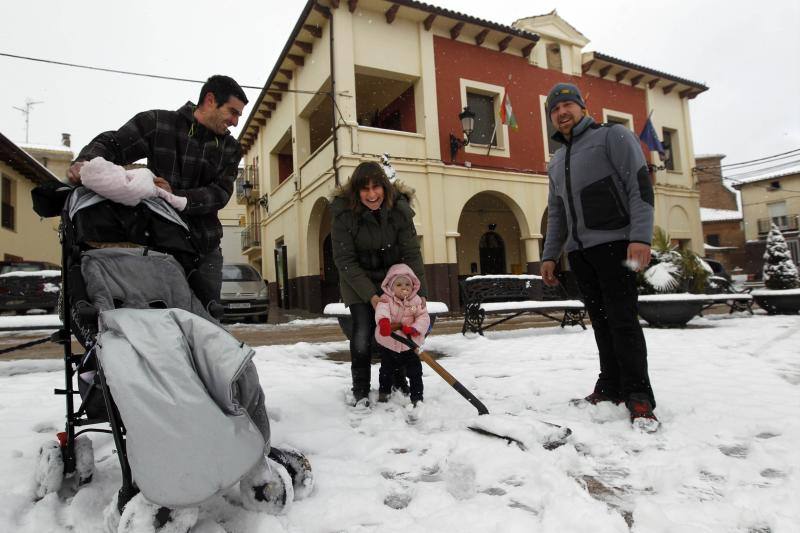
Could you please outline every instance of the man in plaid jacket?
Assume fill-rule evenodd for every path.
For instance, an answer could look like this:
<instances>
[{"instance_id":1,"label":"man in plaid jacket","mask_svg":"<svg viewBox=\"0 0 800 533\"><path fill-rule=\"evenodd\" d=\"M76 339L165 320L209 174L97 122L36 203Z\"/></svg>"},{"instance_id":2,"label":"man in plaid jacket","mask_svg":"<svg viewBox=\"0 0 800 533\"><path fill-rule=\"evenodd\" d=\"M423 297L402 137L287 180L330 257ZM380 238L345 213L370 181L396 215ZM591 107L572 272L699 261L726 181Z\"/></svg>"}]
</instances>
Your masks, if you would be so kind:
<instances>
[{"instance_id":1,"label":"man in plaid jacket","mask_svg":"<svg viewBox=\"0 0 800 533\"><path fill-rule=\"evenodd\" d=\"M201 254L197 269L189 275L190 285L204 306L220 299L222 261L220 243L223 232L217 213L227 204L233 191L234 182L242 155L240 144L229 134L228 127L236 126L248 101L240 85L229 76L216 75L209 78L201 89L197 107L189 101L177 111L153 110L140 112L118 130L101 133L82 150L68 171L68 177L73 184L80 184L80 169L84 163L98 156L119 165L127 165L146 158L148 167L156 177L154 182L156 186L185 199L185 207L179 212L188 225Z\"/></svg>"}]
</instances>

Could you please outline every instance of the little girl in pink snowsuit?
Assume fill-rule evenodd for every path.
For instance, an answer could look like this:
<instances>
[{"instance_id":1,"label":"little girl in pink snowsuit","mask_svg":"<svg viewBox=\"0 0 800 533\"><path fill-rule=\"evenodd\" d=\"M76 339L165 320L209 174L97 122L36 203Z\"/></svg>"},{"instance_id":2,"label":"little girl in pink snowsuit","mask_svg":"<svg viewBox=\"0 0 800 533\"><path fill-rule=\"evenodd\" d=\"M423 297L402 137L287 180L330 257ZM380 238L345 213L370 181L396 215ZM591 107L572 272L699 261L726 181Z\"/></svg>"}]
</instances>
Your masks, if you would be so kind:
<instances>
[{"instance_id":1,"label":"little girl in pink snowsuit","mask_svg":"<svg viewBox=\"0 0 800 533\"><path fill-rule=\"evenodd\" d=\"M410 384L410 399L414 405L423 400L422 368L420 360L416 353L405 345L391 337L392 330L398 334L411 339L418 345L422 344L430 326L430 318L426 307L418 293L420 282L410 267L401 263L390 267L381 286L383 293L375 310L375 318L377 325L375 336L380 348L381 356L381 365L379 373L379 402L386 402L391 392L393 374L396 367L405 367Z\"/></svg>"}]
</instances>

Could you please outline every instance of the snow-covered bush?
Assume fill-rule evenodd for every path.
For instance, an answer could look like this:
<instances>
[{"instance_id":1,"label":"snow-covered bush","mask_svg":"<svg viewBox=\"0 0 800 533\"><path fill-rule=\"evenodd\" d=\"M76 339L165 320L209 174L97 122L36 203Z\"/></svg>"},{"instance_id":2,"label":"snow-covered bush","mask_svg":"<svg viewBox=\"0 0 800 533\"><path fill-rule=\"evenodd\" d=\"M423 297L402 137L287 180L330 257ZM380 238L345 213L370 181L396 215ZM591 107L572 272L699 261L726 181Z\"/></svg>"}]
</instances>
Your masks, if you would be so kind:
<instances>
[{"instance_id":1,"label":"snow-covered bush","mask_svg":"<svg viewBox=\"0 0 800 533\"><path fill-rule=\"evenodd\" d=\"M798 270L793 261L785 240L781 232L775 224L773 224L767 238L766 249L763 256L764 262L762 271L764 282L767 289L776 290L790 289L800 287L800 278L798 275Z\"/></svg>"},{"instance_id":2,"label":"snow-covered bush","mask_svg":"<svg viewBox=\"0 0 800 533\"><path fill-rule=\"evenodd\" d=\"M647 269L638 275L639 294L687 293L704 293L707 285L708 279L713 273L709 265L690 249L680 249L671 243L669 235L661 228L656 225L651 248L651 261Z\"/></svg>"}]
</instances>

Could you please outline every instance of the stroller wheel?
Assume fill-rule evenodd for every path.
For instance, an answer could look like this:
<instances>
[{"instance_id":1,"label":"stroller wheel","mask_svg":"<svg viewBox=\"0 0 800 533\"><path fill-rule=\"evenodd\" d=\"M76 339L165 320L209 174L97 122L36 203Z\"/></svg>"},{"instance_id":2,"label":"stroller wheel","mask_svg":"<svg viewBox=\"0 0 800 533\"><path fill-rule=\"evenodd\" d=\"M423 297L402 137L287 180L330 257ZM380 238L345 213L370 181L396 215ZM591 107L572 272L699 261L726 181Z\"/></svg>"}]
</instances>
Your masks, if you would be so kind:
<instances>
[{"instance_id":1,"label":"stroller wheel","mask_svg":"<svg viewBox=\"0 0 800 533\"><path fill-rule=\"evenodd\" d=\"M243 505L248 509L255 512L264 512L275 515L284 514L288 511L294 498L292 479L284 466L268 457L264 457L264 461L260 462L257 466L240 481L240 488Z\"/></svg>"},{"instance_id":2,"label":"stroller wheel","mask_svg":"<svg viewBox=\"0 0 800 533\"><path fill-rule=\"evenodd\" d=\"M294 491L294 500L301 500L311 494L314 486L314 476L310 462L304 454L295 448L285 446L280 448L272 447L268 456L271 459L277 462L286 469L291 478Z\"/></svg>"},{"instance_id":3,"label":"stroller wheel","mask_svg":"<svg viewBox=\"0 0 800 533\"><path fill-rule=\"evenodd\" d=\"M78 477L78 485L81 486L91 482L94 471L94 457L92 441L86 436L82 435L76 438L75 443L76 472Z\"/></svg>"},{"instance_id":4,"label":"stroller wheel","mask_svg":"<svg viewBox=\"0 0 800 533\"><path fill-rule=\"evenodd\" d=\"M64 471L64 465L61 447L59 442L55 440L51 440L42 444L39 449L34 474L34 489L36 499L40 499L50 493L57 492L62 486Z\"/></svg>"},{"instance_id":5,"label":"stroller wheel","mask_svg":"<svg viewBox=\"0 0 800 533\"><path fill-rule=\"evenodd\" d=\"M143 494L139 493L128 502L119 520L118 533L188 533L197 521L199 509L195 507L178 509L167 509L151 502L146 499Z\"/></svg>"}]
</instances>

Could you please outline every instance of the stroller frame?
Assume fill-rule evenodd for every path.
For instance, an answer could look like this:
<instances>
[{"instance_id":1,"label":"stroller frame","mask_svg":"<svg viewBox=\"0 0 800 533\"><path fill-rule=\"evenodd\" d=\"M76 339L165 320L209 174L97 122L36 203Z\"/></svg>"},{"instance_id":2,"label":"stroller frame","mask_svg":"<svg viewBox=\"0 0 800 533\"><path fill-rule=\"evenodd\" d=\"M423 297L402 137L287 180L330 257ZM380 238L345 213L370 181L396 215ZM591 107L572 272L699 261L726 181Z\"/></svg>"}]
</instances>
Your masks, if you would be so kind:
<instances>
[{"instance_id":1,"label":"stroller frame","mask_svg":"<svg viewBox=\"0 0 800 533\"><path fill-rule=\"evenodd\" d=\"M73 242L73 237L67 223L62 219L59 230L60 241L62 246L62 280L63 308L63 327L56 332L56 342L64 345L65 388L53 390L56 395L66 395L66 419L65 432L58 434L63 456L65 477L74 475L77 466L75 444L77 437L85 433L94 432L112 434L122 474L122 486L118 493L117 508L121 515L125 505L139 492L133 482L131 468L127 457L124 426L117 412L110 393L102 366L99 359L95 358L100 383L99 387L105 406L106 418L90 418L87 413L88 402L97 387L95 383L91 383L77 410L75 408L74 395L80 395L74 384L79 367L91 355L95 348L94 341L84 340L93 344L85 347L86 351L82 356L72 352L73 317L70 302L70 268L80 264L80 247ZM110 429L91 427L81 428L94 425L109 423Z\"/></svg>"}]
</instances>

